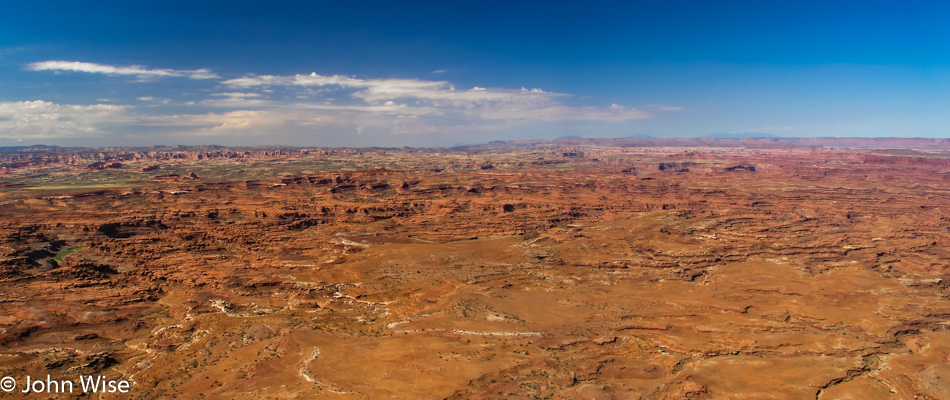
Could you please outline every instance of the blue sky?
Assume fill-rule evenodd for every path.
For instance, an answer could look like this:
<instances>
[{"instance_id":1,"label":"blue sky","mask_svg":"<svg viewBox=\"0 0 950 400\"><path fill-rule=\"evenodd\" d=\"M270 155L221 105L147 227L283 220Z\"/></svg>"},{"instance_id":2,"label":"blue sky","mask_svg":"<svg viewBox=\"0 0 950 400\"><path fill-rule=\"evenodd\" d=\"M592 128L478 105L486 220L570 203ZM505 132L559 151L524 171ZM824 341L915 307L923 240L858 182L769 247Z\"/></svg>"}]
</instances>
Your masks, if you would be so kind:
<instances>
[{"instance_id":1,"label":"blue sky","mask_svg":"<svg viewBox=\"0 0 950 400\"><path fill-rule=\"evenodd\" d=\"M503 139L549 139L569 135L589 137L689 137L719 135L949 137L950 131L950 3L934 1L777 2L697 1L559 3L555 2L351 2L11 1L0 3L0 144L113 145L187 144L341 146L443 146Z\"/></svg>"}]
</instances>

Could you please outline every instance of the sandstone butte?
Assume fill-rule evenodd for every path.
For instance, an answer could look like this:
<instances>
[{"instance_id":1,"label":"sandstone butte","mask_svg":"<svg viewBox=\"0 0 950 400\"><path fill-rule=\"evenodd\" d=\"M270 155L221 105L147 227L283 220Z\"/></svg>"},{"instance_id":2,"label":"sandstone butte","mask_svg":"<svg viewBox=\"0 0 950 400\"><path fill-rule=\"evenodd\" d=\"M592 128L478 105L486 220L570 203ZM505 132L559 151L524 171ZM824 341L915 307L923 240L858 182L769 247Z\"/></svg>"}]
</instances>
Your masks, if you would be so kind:
<instances>
[{"instance_id":1,"label":"sandstone butte","mask_svg":"<svg viewBox=\"0 0 950 400\"><path fill-rule=\"evenodd\" d=\"M0 153L0 376L71 378L94 373L131 382L131 393L89 398L186 399L392 398L723 399L950 399L950 142L938 140L696 140L576 140L496 143L457 149L322 149L186 147L112 149L14 148ZM39 397L76 398L74 393Z\"/></svg>"}]
</instances>

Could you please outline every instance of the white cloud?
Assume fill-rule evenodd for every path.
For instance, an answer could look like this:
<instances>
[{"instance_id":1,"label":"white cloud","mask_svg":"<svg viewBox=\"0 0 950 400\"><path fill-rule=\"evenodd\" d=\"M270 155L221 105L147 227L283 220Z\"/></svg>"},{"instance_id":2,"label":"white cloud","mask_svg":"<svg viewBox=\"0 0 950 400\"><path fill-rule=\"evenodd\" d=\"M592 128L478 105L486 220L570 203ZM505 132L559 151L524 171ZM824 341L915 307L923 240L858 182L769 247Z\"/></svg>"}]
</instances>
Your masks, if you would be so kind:
<instances>
[{"instance_id":1,"label":"white cloud","mask_svg":"<svg viewBox=\"0 0 950 400\"><path fill-rule=\"evenodd\" d=\"M634 108L623 107L615 104L607 108L585 107L569 107L561 105L533 108L519 108L503 107L480 111L479 116L484 119L532 122L533 121L548 122L571 121L591 121L620 122L637 119L649 118L649 114Z\"/></svg>"},{"instance_id":2,"label":"white cloud","mask_svg":"<svg viewBox=\"0 0 950 400\"><path fill-rule=\"evenodd\" d=\"M308 88L319 87L354 91L349 95L370 105L387 105L402 101L414 102L426 109L436 109L443 113L455 112L475 119L543 122L577 120L619 122L650 117L648 113L634 108L615 106L605 108L589 107L574 107L563 104L560 99L569 95L524 88L519 90L476 87L466 90L457 90L450 82L413 79L362 79L339 75L325 76L312 73L308 75L278 76L271 75L249 76L223 81L226 86L241 88L282 86L291 88L300 87Z\"/></svg>"},{"instance_id":3,"label":"white cloud","mask_svg":"<svg viewBox=\"0 0 950 400\"><path fill-rule=\"evenodd\" d=\"M258 99L230 98L226 98L222 99L209 99L194 103L200 106L220 109L245 110L253 110L276 109L287 104L268 100Z\"/></svg>"},{"instance_id":4,"label":"white cloud","mask_svg":"<svg viewBox=\"0 0 950 400\"><path fill-rule=\"evenodd\" d=\"M130 75L135 76L140 79L146 79L168 77L184 77L192 79L218 79L221 77L207 69L189 70L159 69L148 69L143 66L126 66L122 67L93 63L70 61L44 61L29 64L27 68L33 71L65 71L106 74L109 75Z\"/></svg>"},{"instance_id":5,"label":"white cloud","mask_svg":"<svg viewBox=\"0 0 950 400\"><path fill-rule=\"evenodd\" d=\"M89 105L63 105L39 100L34 101L8 102L0 102L0 138L35 139L81 137L98 136L106 133L102 128L108 125L128 120L127 112L131 107L127 106L103 104Z\"/></svg>"},{"instance_id":6,"label":"white cloud","mask_svg":"<svg viewBox=\"0 0 950 400\"><path fill-rule=\"evenodd\" d=\"M269 110L239 110L219 113L154 116L143 117L140 123L144 125L178 128L180 134L187 135L210 136L264 136L287 132L299 132L303 130L311 130L321 127L340 127L355 123L360 120L352 116L348 118L342 113L326 113L296 110L287 111Z\"/></svg>"},{"instance_id":7,"label":"white cloud","mask_svg":"<svg viewBox=\"0 0 950 400\"><path fill-rule=\"evenodd\" d=\"M156 97L154 93L138 93L138 112L131 106L100 104L86 106L57 104L43 101L0 103L0 138L42 138L89 137L110 134L134 135L145 132L157 135L179 134L183 135L256 136L264 138L276 135L328 135L333 132L370 136L384 134L466 134L480 131L512 128L520 124L577 121L622 122L650 117L652 113L677 109L666 105L647 105L644 110L614 104L608 107L579 106L570 104L571 95L546 91L536 88L496 88L475 86L468 89L458 89L450 81L414 79L365 79L341 75L324 76L312 73L308 75L252 75L221 81L223 85L232 89L217 92L188 91L179 97L167 98ZM98 64L60 61L48 61L29 65L32 70L70 71L135 76L141 79L164 77L185 77L195 79L209 79L217 76L206 70L184 71L138 67L117 67Z\"/></svg>"},{"instance_id":8,"label":"white cloud","mask_svg":"<svg viewBox=\"0 0 950 400\"><path fill-rule=\"evenodd\" d=\"M679 111L687 109L685 107L675 106L671 106L660 104L650 104L643 107L647 108L660 111Z\"/></svg>"},{"instance_id":9,"label":"white cloud","mask_svg":"<svg viewBox=\"0 0 950 400\"><path fill-rule=\"evenodd\" d=\"M253 93L231 92L227 92L223 93L214 93L210 96L216 96L232 98L239 98L258 97L262 97L262 95L257 93Z\"/></svg>"},{"instance_id":10,"label":"white cloud","mask_svg":"<svg viewBox=\"0 0 950 400\"><path fill-rule=\"evenodd\" d=\"M253 76L249 76L227 80L222 83L232 87L242 87L244 88L262 86L326 86L333 85L345 87L362 87L367 85L364 80L349 77L340 75L324 76L313 73L309 75L279 76L269 75Z\"/></svg>"}]
</instances>

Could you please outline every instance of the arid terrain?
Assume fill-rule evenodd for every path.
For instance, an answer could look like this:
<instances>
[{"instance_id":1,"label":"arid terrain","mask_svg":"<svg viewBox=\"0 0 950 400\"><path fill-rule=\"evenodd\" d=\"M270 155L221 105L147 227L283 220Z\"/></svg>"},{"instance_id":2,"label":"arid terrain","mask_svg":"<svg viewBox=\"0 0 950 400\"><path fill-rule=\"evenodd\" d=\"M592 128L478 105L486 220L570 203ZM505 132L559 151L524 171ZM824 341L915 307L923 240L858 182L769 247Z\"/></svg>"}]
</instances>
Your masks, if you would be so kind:
<instances>
[{"instance_id":1,"label":"arid terrain","mask_svg":"<svg viewBox=\"0 0 950 400\"><path fill-rule=\"evenodd\" d=\"M607 140L572 139L549 142L510 142L451 149L233 149L223 148L73 149L34 147L0 151L0 376L64 377L98 374L131 381L131 392L80 397L150 399L177 398L232 399L348 398L763 399L950 399L950 142L938 140ZM23 398L77 398L74 393Z\"/></svg>"}]
</instances>

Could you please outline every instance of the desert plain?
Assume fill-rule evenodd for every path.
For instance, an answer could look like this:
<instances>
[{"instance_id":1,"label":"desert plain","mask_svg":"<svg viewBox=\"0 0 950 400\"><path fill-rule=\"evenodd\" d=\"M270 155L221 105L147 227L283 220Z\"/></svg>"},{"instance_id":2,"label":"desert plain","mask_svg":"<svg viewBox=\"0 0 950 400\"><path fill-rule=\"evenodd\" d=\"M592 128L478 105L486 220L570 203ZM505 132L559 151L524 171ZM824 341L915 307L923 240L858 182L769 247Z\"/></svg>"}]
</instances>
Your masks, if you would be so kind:
<instances>
[{"instance_id":1,"label":"desert plain","mask_svg":"<svg viewBox=\"0 0 950 400\"><path fill-rule=\"evenodd\" d=\"M90 373L131 382L130 393L32 395L36 398L224 399L363 398L444 399L721 399L950 399L950 142L943 140L564 140L545 142L508 142L444 149L364 149L169 147L127 149L13 148L0 152L0 376L69 377Z\"/></svg>"}]
</instances>

